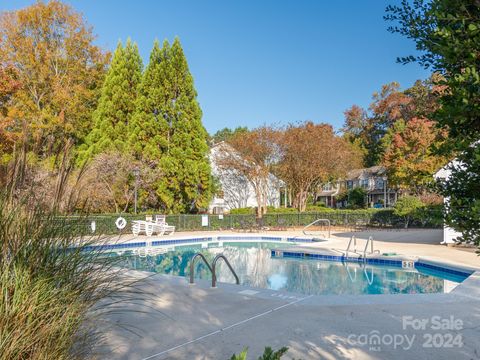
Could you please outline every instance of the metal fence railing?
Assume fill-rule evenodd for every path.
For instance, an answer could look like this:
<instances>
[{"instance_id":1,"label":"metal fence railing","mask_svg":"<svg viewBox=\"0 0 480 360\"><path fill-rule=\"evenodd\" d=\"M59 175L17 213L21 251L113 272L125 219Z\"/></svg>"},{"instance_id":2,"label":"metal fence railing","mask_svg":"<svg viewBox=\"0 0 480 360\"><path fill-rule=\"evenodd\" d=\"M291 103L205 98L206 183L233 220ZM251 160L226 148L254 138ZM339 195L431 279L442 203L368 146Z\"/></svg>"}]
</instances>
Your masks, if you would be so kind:
<instances>
[{"instance_id":1,"label":"metal fence railing","mask_svg":"<svg viewBox=\"0 0 480 360\"><path fill-rule=\"evenodd\" d=\"M404 227L405 219L394 215L392 210L383 210L371 211L367 210L347 211L338 210L312 213L280 213L266 214L259 220L252 214L206 215L194 214L167 215L166 220L169 225L174 225L178 231L223 230L250 230L259 229L284 230L288 228L303 227L319 219L328 219L333 227L345 227L349 228L366 227L399 228ZM77 228L79 233L84 234L92 233L92 222L95 222L95 234L114 234L131 232L131 221L136 220L145 220L145 215L119 214L109 214L107 215L94 215L59 217L57 223ZM408 227L419 228L441 228L443 221L441 209L429 209L418 212L411 217ZM127 226L121 231L116 228L115 221L120 215L127 220ZM208 216L208 222L201 222L204 216Z\"/></svg>"}]
</instances>

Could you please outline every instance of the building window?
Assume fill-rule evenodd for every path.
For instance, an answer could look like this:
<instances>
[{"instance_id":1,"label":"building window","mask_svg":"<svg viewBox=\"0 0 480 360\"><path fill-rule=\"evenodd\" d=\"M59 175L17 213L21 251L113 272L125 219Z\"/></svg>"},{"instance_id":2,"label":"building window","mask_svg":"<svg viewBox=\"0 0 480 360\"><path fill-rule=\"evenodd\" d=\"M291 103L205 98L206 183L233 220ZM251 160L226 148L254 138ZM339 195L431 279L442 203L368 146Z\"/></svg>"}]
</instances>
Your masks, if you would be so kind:
<instances>
[{"instance_id":1,"label":"building window","mask_svg":"<svg viewBox=\"0 0 480 360\"><path fill-rule=\"evenodd\" d=\"M213 214L218 215L223 214L224 212L224 208L222 207L217 207L217 206L213 208Z\"/></svg>"},{"instance_id":2,"label":"building window","mask_svg":"<svg viewBox=\"0 0 480 360\"><path fill-rule=\"evenodd\" d=\"M352 180L348 180L347 183L347 187L348 189L352 189L353 187L353 182Z\"/></svg>"},{"instance_id":3,"label":"building window","mask_svg":"<svg viewBox=\"0 0 480 360\"><path fill-rule=\"evenodd\" d=\"M362 188L367 189L369 184L369 183L368 179L362 179L360 182Z\"/></svg>"},{"instance_id":4,"label":"building window","mask_svg":"<svg viewBox=\"0 0 480 360\"><path fill-rule=\"evenodd\" d=\"M376 182L376 188L379 189L383 189L384 187L384 183L383 179L377 179Z\"/></svg>"},{"instance_id":5,"label":"building window","mask_svg":"<svg viewBox=\"0 0 480 360\"><path fill-rule=\"evenodd\" d=\"M332 190L332 186L331 183L326 183L328 184L323 185L323 191L330 191Z\"/></svg>"}]
</instances>

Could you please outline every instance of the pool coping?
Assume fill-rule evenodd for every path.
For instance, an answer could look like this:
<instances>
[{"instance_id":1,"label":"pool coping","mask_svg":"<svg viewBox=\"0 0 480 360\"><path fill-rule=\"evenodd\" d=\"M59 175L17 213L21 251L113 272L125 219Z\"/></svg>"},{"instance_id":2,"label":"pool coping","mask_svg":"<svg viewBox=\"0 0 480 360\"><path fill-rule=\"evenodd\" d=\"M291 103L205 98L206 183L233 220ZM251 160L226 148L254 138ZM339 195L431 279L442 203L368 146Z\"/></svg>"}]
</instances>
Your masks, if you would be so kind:
<instances>
[{"instance_id":1,"label":"pool coping","mask_svg":"<svg viewBox=\"0 0 480 360\"><path fill-rule=\"evenodd\" d=\"M278 243L315 243L328 240L321 238L290 236L272 236L248 234L244 235L227 235L205 236L194 237L190 236L178 236L166 238L153 237L153 236L141 241L134 241L137 239L129 239L124 241L112 243L96 243L85 246L85 250L89 251L94 250L106 250L123 249L127 250L132 248L141 247L150 247L176 245L190 245L206 243L239 242L246 241L244 242L256 241Z\"/></svg>"},{"instance_id":2,"label":"pool coping","mask_svg":"<svg viewBox=\"0 0 480 360\"><path fill-rule=\"evenodd\" d=\"M315 260L341 262L366 263L372 265L382 265L387 266L400 267L404 269L422 267L429 269L448 273L453 275L464 276L467 278L480 269L467 266L456 265L437 261L424 257L404 255L384 256L380 254L376 255L367 255L364 259L361 254L351 252L353 256L340 255L329 253L329 249L314 249L297 247L295 248L283 248L271 249L271 254L272 258L293 258L309 260Z\"/></svg>"}]
</instances>

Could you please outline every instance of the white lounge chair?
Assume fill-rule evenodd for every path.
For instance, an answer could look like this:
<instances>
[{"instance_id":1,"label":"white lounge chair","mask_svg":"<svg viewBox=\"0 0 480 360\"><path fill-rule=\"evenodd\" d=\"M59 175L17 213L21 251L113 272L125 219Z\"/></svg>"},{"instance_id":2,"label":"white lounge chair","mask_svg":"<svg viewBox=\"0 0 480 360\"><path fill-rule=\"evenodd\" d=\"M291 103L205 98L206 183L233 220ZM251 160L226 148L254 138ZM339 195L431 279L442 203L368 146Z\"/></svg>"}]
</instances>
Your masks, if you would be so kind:
<instances>
[{"instance_id":1,"label":"white lounge chair","mask_svg":"<svg viewBox=\"0 0 480 360\"><path fill-rule=\"evenodd\" d=\"M132 221L132 232L134 235L138 235L141 233L145 233L146 235L150 234L151 235L152 233L149 226L150 222L142 220L136 220Z\"/></svg>"},{"instance_id":2,"label":"white lounge chair","mask_svg":"<svg viewBox=\"0 0 480 360\"><path fill-rule=\"evenodd\" d=\"M141 233L145 233L148 237L155 233L161 236L165 234L173 234L175 231L175 226L168 225L165 221L165 215L155 215L155 221L151 221L152 217L150 216L147 217L147 220L136 220L132 222L132 232L134 235L138 235Z\"/></svg>"},{"instance_id":3,"label":"white lounge chair","mask_svg":"<svg viewBox=\"0 0 480 360\"><path fill-rule=\"evenodd\" d=\"M155 215L154 230L155 233L156 231L159 235L168 234L173 234L175 231L175 226L169 225L166 222L166 216L164 215Z\"/></svg>"}]
</instances>

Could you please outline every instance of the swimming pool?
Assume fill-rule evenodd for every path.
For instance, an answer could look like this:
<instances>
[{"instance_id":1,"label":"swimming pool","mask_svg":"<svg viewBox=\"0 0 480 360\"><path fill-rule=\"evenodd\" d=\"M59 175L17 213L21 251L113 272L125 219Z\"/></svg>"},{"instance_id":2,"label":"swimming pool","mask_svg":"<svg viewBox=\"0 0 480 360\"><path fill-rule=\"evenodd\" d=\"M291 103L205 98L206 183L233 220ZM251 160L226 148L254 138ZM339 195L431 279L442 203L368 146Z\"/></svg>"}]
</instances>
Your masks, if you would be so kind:
<instances>
[{"instance_id":1,"label":"swimming pool","mask_svg":"<svg viewBox=\"0 0 480 360\"><path fill-rule=\"evenodd\" d=\"M221 253L226 256L239 276L241 285L313 295L339 295L439 293L448 292L467 277L467 273L445 271L426 264L409 269L404 269L393 262L375 263L333 261L309 256L288 256L274 257L275 249L279 247L280 243L259 241L261 242L213 242L201 244L178 245L170 248L166 253L150 256L127 255L122 260L123 266L133 269L180 276L189 276L190 259L197 252L201 252L210 263L216 255ZM217 268L217 278L219 282L234 283L234 278L224 263L219 262ZM203 262L197 261L195 271L196 278L211 279L210 271ZM288 244L282 243L280 247L285 248Z\"/></svg>"}]
</instances>

